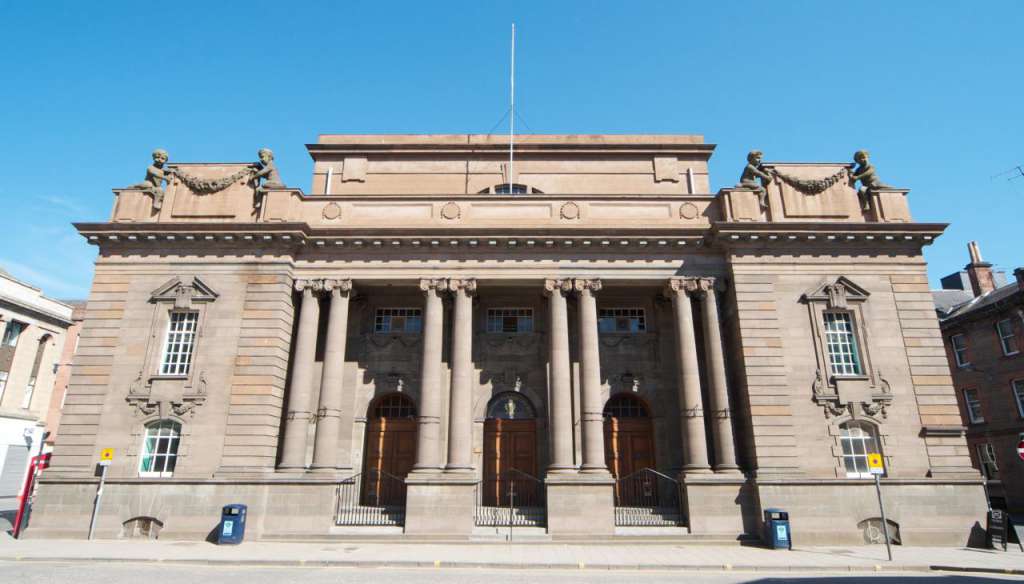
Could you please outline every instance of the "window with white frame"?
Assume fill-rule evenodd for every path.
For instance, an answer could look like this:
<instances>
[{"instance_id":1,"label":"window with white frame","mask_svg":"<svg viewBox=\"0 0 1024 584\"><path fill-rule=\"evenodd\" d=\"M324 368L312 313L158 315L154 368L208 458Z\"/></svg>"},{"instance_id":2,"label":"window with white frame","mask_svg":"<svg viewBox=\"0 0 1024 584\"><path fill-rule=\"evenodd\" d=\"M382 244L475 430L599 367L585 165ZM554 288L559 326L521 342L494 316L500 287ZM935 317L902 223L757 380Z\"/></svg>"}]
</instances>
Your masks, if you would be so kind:
<instances>
[{"instance_id":1,"label":"window with white frame","mask_svg":"<svg viewBox=\"0 0 1024 584\"><path fill-rule=\"evenodd\" d=\"M1007 356L1016 354L1019 352L1015 333L1010 319L1005 319L997 322L996 328L1003 354Z\"/></svg>"},{"instance_id":2,"label":"window with white frame","mask_svg":"<svg viewBox=\"0 0 1024 584\"><path fill-rule=\"evenodd\" d=\"M861 375L862 371L851 314L847 312L825 312L824 316L825 332L825 340L831 373L837 376L854 376Z\"/></svg>"},{"instance_id":3,"label":"window with white frame","mask_svg":"<svg viewBox=\"0 0 1024 584\"><path fill-rule=\"evenodd\" d=\"M15 347L21 334L25 329L27 325L18 321L12 320L7 323L3 336L1 344L6 347Z\"/></svg>"},{"instance_id":4,"label":"window with white frame","mask_svg":"<svg viewBox=\"0 0 1024 584\"><path fill-rule=\"evenodd\" d=\"M186 376L189 372L195 346L199 311L171 311L169 317L167 332L165 339L163 356L161 362L160 374L171 376Z\"/></svg>"},{"instance_id":5,"label":"window with white frame","mask_svg":"<svg viewBox=\"0 0 1024 584\"><path fill-rule=\"evenodd\" d=\"M1012 388L1018 411L1018 414L1022 417L1024 417L1024 379L1019 379L1012 382Z\"/></svg>"},{"instance_id":6,"label":"window with white frame","mask_svg":"<svg viewBox=\"0 0 1024 584\"><path fill-rule=\"evenodd\" d=\"M868 464L868 454L879 454L878 441L873 427L866 423L858 422L846 422L840 426L840 440L843 456L843 461L847 478L872 478Z\"/></svg>"},{"instance_id":7,"label":"window with white frame","mask_svg":"<svg viewBox=\"0 0 1024 584\"><path fill-rule=\"evenodd\" d=\"M164 419L146 425L140 462L139 473L140 477L172 477L174 470L180 441L181 425L172 420Z\"/></svg>"},{"instance_id":8,"label":"window with white frame","mask_svg":"<svg viewBox=\"0 0 1024 584\"><path fill-rule=\"evenodd\" d=\"M422 310L418 308L378 308L375 314L374 333L420 333L422 330Z\"/></svg>"},{"instance_id":9,"label":"window with white frame","mask_svg":"<svg viewBox=\"0 0 1024 584\"><path fill-rule=\"evenodd\" d=\"M645 312L643 308L600 308L598 316L598 327L600 332L609 333L637 333L646 331L646 323Z\"/></svg>"},{"instance_id":10,"label":"window with white frame","mask_svg":"<svg viewBox=\"0 0 1024 584\"><path fill-rule=\"evenodd\" d=\"M981 443L976 445L976 449L978 456L982 472L985 478L991 480L999 480L999 471L997 463L995 450L991 443Z\"/></svg>"},{"instance_id":11,"label":"window with white frame","mask_svg":"<svg viewBox=\"0 0 1024 584\"><path fill-rule=\"evenodd\" d=\"M979 399L977 390L973 389L964 389L962 393L969 420L972 423L981 423L985 421L982 411L981 403Z\"/></svg>"},{"instance_id":12,"label":"window with white frame","mask_svg":"<svg viewBox=\"0 0 1024 584\"><path fill-rule=\"evenodd\" d=\"M966 336L963 334L955 334L950 337L950 341L952 346L956 363L958 367L966 367L969 363L967 355L967 345Z\"/></svg>"},{"instance_id":13,"label":"window with white frame","mask_svg":"<svg viewBox=\"0 0 1024 584\"><path fill-rule=\"evenodd\" d=\"M492 333L528 333L533 332L533 310L529 308L491 308L487 310L487 332Z\"/></svg>"}]
</instances>

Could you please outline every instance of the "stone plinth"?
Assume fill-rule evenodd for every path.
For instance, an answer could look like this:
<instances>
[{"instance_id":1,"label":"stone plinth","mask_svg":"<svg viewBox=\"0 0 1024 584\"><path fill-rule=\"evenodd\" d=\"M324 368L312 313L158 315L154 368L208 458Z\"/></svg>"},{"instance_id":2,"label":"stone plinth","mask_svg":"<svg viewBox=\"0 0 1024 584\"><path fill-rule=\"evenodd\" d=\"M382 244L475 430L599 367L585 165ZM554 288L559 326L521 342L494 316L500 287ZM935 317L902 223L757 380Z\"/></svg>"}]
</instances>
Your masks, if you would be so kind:
<instances>
[{"instance_id":1,"label":"stone plinth","mask_svg":"<svg viewBox=\"0 0 1024 584\"><path fill-rule=\"evenodd\" d=\"M690 532L694 534L725 536L738 539L742 534L757 535L758 518L760 511L755 491L741 474L727 478L708 476L682 478L681 482L684 492L684 510L687 517Z\"/></svg>"},{"instance_id":2,"label":"stone plinth","mask_svg":"<svg viewBox=\"0 0 1024 584\"><path fill-rule=\"evenodd\" d=\"M719 191L719 199L726 221L735 222L756 222L764 220L764 215L761 207L760 198L757 191L744 188L726 188Z\"/></svg>"},{"instance_id":3,"label":"stone plinth","mask_svg":"<svg viewBox=\"0 0 1024 584\"><path fill-rule=\"evenodd\" d=\"M300 191L288 188L268 188L263 191L260 215L261 221L272 222L286 222L294 219L296 205L301 197ZM332 215L329 210L324 212L325 219Z\"/></svg>"},{"instance_id":4,"label":"stone plinth","mask_svg":"<svg viewBox=\"0 0 1024 584\"><path fill-rule=\"evenodd\" d=\"M883 189L872 189L870 196L870 207L875 220L879 222L912 222L907 197L909 190L905 189L885 188Z\"/></svg>"},{"instance_id":5,"label":"stone plinth","mask_svg":"<svg viewBox=\"0 0 1024 584\"><path fill-rule=\"evenodd\" d=\"M153 196L137 189L115 189L115 204L111 222L136 222L153 220Z\"/></svg>"},{"instance_id":6,"label":"stone plinth","mask_svg":"<svg viewBox=\"0 0 1024 584\"><path fill-rule=\"evenodd\" d=\"M613 535L615 527L614 512L614 480L609 476L578 475L567 473L565 475L551 474L545 480L546 489L548 533L554 536L575 536L579 535L596 536Z\"/></svg>"},{"instance_id":7,"label":"stone plinth","mask_svg":"<svg viewBox=\"0 0 1024 584\"><path fill-rule=\"evenodd\" d=\"M406 479L407 490L406 507L405 534L415 534L468 536L473 531L476 497L476 488L477 480L474 475L468 473L461 477L459 473L435 474L420 474L412 473Z\"/></svg>"}]
</instances>

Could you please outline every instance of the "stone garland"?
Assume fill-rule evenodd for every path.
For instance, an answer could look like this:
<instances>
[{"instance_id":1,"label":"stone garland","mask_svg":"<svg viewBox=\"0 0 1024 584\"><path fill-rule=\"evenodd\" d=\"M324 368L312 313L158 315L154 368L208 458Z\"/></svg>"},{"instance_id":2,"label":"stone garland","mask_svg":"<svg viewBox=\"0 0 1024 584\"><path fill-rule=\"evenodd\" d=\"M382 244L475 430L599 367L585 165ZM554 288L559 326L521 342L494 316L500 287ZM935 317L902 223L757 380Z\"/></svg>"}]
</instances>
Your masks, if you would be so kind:
<instances>
[{"instance_id":1,"label":"stone garland","mask_svg":"<svg viewBox=\"0 0 1024 584\"><path fill-rule=\"evenodd\" d=\"M204 178L200 178L187 174L179 169L174 175L184 184L197 194L212 194L220 191L243 179L247 178L255 173L255 168L246 168L235 173L227 177L216 179Z\"/></svg>"},{"instance_id":2,"label":"stone garland","mask_svg":"<svg viewBox=\"0 0 1024 584\"><path fill-rule=\"evenodd\" d=\"M834 174L828 177L820 179L801 179L786 175L777 170L772 169L772 174L789 185L806 194L815 195L823 192L832 186L848 178L848 169L843 168Z\"/></svg>"}]
</instances>

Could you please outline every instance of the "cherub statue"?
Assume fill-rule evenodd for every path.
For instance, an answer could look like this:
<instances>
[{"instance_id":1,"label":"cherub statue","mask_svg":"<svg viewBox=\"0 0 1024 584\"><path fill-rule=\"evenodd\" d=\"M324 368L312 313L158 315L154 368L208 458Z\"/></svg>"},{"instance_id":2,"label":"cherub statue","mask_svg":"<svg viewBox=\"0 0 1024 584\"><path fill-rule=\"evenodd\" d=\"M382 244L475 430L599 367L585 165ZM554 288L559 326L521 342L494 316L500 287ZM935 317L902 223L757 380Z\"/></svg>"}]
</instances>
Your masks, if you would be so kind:
<instances>
[{"instance_id":1,"label":"cherub statue","mask_svg":"<svg viewBox=\"0 0 1024 584\"><path fill-rule=\"evenodd\" d=\"M763 153L759 150L751 150L747 156L747 164L744 169L738 187L750 188L756 191L758 195L760 204L762 209L767 207L766 194L767 196L766 186L772 182L772 176L764 171L762 164Z\"/></svg>"},{"instance_id":2,"label":"cherub statue","mask_svg":"<svg viewBox=\"0 0 1024 584\"><path fill-rule=\"evenodd\" d=\"M873 190L879 188L887 188L888 186L879 179L874 167L869 163L869 152L865 150L859 150L854 155L854 160L857 165L850 176L850 186L853 187L858 180L862 185L857 191L860 198L863 210L868 210L870 203L870 195Z\"/></svg>"},{"instance_id":3,"label":"cherub statue","mask_svg":"<svg viewBox=\"0 0 1024 584\"><path fill-rule=\"evenodd\" d=\"M164 196L163 182L169 183L176 170L169 168L164 168L169 159L168 153L164 150L158 148L152 152L153 163L147 169L145 179L143 182L132 185L127 188L140 190L150 194L153 198L153 208L155 212L161 209Z\"/></svg>"},{"instance_id":4,"label":"cherub statue","mask_svg":"<svg viewBox=\"0 0 1024 584\"><path fill-rule=\"evenodd\" d=\"M268 187L284 187L274 161L273 151L268 148L261 148L258 152L259 161L254 164L255 171L252 176L255 187L255 200L254 205L257 210L261 207L265 192Z\"/></svg>"}]
</instances>

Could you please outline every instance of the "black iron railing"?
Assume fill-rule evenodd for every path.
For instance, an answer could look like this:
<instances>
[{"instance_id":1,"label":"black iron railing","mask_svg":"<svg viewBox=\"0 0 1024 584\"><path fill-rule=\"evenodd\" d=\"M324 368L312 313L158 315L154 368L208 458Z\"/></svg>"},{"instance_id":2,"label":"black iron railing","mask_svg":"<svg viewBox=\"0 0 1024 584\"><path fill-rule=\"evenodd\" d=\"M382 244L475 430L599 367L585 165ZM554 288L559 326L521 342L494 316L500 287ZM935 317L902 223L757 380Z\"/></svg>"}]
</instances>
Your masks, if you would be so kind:
<instances>
[{"instance_id":1,"label":"black iron railing","mask_svg":"<svg viewBox=\"0 0 1024 584\"><path fill-rule=\"evenodd\" d=\"M406 485L403 479L382 471L374 470L347 478L338 485L337 497L336 524L344 526L404 526L406 504Z\"/></svg>"},{"instance_id":2,"label":"black iron railing","mask_svg":"<svg viewBox=\"0 0 1024 584\"><path fill-rule=\"evenodd\" d=\"M649 468L646 468L616 480L615 488L615 525L620 526L636 527L657 526L677 526L686 524L682 508L681 486L679 482L666 475Z\"/></svg>"},{"instance_id":3,"label":"black iron railing","mask_svg":"<svg viewBox=\"0 0 1024 584\"><path fill-rule=\"evenodd\" d=\"M546 522L545 488L543 482L539 479L519 470L513 469L495 475L485 476L477 485L477 499L475 522L477 526L543 527Z\"/></svg>"}]
</instances>

